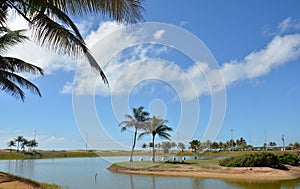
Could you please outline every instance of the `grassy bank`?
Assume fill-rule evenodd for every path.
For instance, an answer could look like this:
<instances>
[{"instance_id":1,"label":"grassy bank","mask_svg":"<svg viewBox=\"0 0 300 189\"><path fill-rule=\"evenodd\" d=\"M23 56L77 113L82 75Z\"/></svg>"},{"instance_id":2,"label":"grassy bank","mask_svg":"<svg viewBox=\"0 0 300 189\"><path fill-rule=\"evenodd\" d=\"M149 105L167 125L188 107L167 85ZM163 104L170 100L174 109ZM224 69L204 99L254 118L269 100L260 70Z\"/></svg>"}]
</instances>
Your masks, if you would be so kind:
<instances>
[{"instance_id":1,"label":"grassy bank","mask_svg":"<svg viewBox=\"0 0 300 189\"><path fill-rule=\"evenodd\" d=\"M20 152L5 150L0 150L0 159L4 160L13 159L36 159L55 158L64 158L83 157L99 157L92 151L77 150L65 151L66 150L58 151L46 151L40 150L36 152Z\"/></svg>"},{"instance_id":2,"label":"grassy bank","mask_svg":"<svg viewBox=\"0 0 300 189\"><path fill-rule=\"evenodd\" d=\"M35 189L58 189L62 188L54 184L40 183L42 182L33 181L33 180L21 177L6 173L2 172L0 172L0 188L12 188Z\"/></svg>"},{"instance_id":3,"label":"grassy bank","mask_svg":"<svg viewBox=\"0 0 300 189\"><path fill-rule=\"evenodd\" d=\"M175 161L174 163L173 161L153 163L149 161L121 162L111 165L108 169L113 172L132 174L153 175L183 177L215 178L223 179L238 180L268 181L288 180L300 178L300 166L294 166L286 165L287 169L286 170L276 169L269 167L237 167L239 168L231 167L224 167L219 165L220 158L211 158L213 159L201 160L187 160L183 162Z\"/></svg>"},{"instance_id":4,"label":"grassy bank","mask_svg":"<svg viewBox=\"0 0 300 189\"><path fill-rule=\"evenodd\" d=\"M7 159L32 159L55 158L61 158L84 157L96 157L101 156L99 157L116 156L130 156L131 151L115 150L105 150L99 151L87 150L89 151L83 150L63 150L57 151L53 150L49 151L43 150L39 150L36 152L17 152L14 150L11 151L7 150L0 150L0 159L4 160ZM209 151L211 152L196 152L197 156L224 156L229 157L236 156L249 153L249 151L227 151L215 152ZM169 153L164 153L158 150L156 153L157 156L169 156L169 157L177 155L178 156L192 156L196 154L190 151L186 151L182 152L178 151L172 151ZM152 152L142 150L138 150L134 152L134 156L152 157ZM271 153L280 154L285 153L280 151L276 151ZM295 153L297 152L289 151L289 153ZM253 151L250 153L259 153L254 151Z\"/></svg>"}]
</instances>

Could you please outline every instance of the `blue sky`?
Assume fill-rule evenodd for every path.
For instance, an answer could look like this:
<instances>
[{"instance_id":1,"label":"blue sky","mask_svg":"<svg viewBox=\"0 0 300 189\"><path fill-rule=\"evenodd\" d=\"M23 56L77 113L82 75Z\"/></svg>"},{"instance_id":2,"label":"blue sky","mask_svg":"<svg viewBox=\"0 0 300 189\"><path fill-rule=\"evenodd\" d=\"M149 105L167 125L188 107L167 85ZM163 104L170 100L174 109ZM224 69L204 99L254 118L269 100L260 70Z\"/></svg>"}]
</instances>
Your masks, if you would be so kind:
<instances>
[{"instance_id":1,"label":"blue sky","mask_svg":"<svg viewBox=\"0 0 300 189\"><path fill-rule=\"evenodd\" d=\"M287 1L241 1L235 0L225 1L191 1L187 3L167 1L145 1L145 18L149 22L170 24L190 33L202 41L213 55L224 78L225 89L217 82L216 87L206 91L206 86L199 75L209 78L214 69L205 67L205 61L198 65L203 71L196 71L196 76L192 75L194 62L186 55L171 46L139 44L133 47L128 45L135 43L134 36L121 36L124 27L101 17L90 16L83 18L74 18L92 51L96 57L123 46L122 52L117 53L102 65L111 83L110 89L94 78L89 66L79 65L79 62L66 57L62 57L35 46L29 42L20 45L7 53L31 62L44 68L46 74L42 77L28 77L39 86L42 93L42 99L26 91L26 99L24 103L13 98L2 92L0 96L2 107L2 118L0 132L1 141L0 147L5 149L7 141L19 135L29 138L33 137L36 129L40 149L85 149L84 140L88 142L91 148L115 148L130 147L132 134L128 132L121 133L118 124L126 113L130 113L131 107L143 106L154 114L164 116L175 130L179 128L187 129L188 137L201 140L210 120L219 119L211 116L213 96L222 93L226 95L225 104L225 116L216 140L225 141L230 139L232 129L234 138L244 137L248 143L260 147L266 140L281 144L281 135L285 135L286 143L300 141L299 131L300 97L299 61L300 55L300 23L299 2L295 0ZM76 97L76 93L83 99L96 100L93 105L77 112L76 103L85 101ZM186 72L196 89L192 97L182 76ZM13 16L11 22L12 28L26 27L20 18ZM174 134L174 141L186 141L183 131ZM156 34L163 39L168 33L162 28L157 28ZM94 109L97 116L94 123L90 117ZM149 138L145 137L138 143L138 147L144 142L148 143ZM99 123L108 135L103 135L103 130L98 130ZM182 124L178 124L184 115L186 115ZM187 41L185 45L190 45L191 41ZM107 141L116 141L119 145ZM180 36L174 40L180 40Z\"/></svg>"}]
</instances>

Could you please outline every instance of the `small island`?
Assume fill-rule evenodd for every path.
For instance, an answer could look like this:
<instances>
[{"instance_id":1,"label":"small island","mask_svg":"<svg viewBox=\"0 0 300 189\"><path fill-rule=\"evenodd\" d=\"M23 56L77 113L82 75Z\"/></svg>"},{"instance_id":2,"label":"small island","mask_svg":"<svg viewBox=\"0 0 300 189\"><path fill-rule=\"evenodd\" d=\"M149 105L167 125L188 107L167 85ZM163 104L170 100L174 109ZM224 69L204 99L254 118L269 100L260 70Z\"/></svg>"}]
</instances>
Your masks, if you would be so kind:
<instances>
[{"instance_id":1,"label":"small island","mask_svg":"<svg viewBox=\"0 0 300 189\"><path fill-rule=\"evenodd\" d=\"M287 153L280 153L276 156L274 153L260 152L254 153L243 153L242 155L238 155L234 157L225 158L214 158L194 160L184 160L186 161L178 160L172 160L154 163L150 161L122 162L111 165L108 169L113 172L135 174L169 176L189 177L210 178L214 178L236 180L266 181L291 180L300 178L300 168L298 165L299 159L295 154ZM280 158L290 161L293 157L297 161L295 165L294 162L288 164L282 164ZM243 164L248 161L249 165L240 166L236 163L238 162ZM255 164L254 159L266 165ZM252 162L248 160L252 158ZM223 164L227 162L227 165Z\"/></svg>"}]
</instances>

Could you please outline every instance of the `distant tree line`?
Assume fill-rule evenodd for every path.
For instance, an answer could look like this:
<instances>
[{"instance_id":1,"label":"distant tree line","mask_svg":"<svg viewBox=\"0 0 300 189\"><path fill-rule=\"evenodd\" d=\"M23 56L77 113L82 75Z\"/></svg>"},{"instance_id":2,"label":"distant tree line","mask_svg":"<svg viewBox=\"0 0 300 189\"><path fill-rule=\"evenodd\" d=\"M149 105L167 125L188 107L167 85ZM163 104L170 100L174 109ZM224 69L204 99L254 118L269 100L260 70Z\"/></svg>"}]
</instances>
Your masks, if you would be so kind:
<instances>
[{"instance_id":1,"label":"distant tree line","mask_svg":"<svg viewBox=\"0 0 300 189\"><path fill-rule=\"evenodd\" d=\"M22 136L18 136L17 138L10 140L7 144L7 145L10 150L11 153L13 147L16 147L16 151L19 152L20 148L24 153L26 149L26 147L27 147L29 151L35 151L35 148L38 147L38 142L34 139L29 140L25 138Z\"/></svg>"},{"instance_id":2,"label":"distant tree line","mask_svg":"<svg viewBox=\"0 0 300 189\"><path fill-rule=\"evenodd\" d=\"M178 149L183 152L186 147L184 143L182 142L177 142L179 143L168 141L163 141L160 143L155 144L155 148L159 151L161 152L163 151L164 153L168 153L171 149L178 150ZM145 143L143 143L141 147L144 149L147 149L147 147L152 148L153 146L152 142L151 141L148 145Z\"/></svg>"}]
</instances>

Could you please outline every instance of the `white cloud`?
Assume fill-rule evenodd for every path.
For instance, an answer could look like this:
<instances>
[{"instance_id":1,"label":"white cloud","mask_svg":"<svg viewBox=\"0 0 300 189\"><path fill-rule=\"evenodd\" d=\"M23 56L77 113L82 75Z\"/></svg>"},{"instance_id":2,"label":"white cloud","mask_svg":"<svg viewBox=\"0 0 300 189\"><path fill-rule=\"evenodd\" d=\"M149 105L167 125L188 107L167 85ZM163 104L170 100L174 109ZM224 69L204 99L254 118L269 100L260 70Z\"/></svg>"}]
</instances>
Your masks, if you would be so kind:
<instances>
[{"instance_id":1,"label":"white cloud","mask_svg":"<svg viewBox=\"0 0 300 189\"><path fill-rule=\"evenodd\" d=\"M221 69L227 86L235 82L246 79L250 79L262 76L268 73L273 69L277 68L278 66L283 65L300 57L300 34L294 34L292 35L287 35L282 37L280 36L275 36L271 42L263 49L257 52L252 52L248 55L240 62L236 61L232 61L228 63L223 64Z\"/></svg>"},{"instance_id":2,"label":"white cloud","mask_svg":"<svg viewBox=\"0 0 300 189\"><path fill-rule=\"evenodd\" d=\"M300 27L300 20L294 19L290 17L288 17L278 24L278 27L277 27L280 33L285 33L299 31Z\"/></svg>"},{"instance_id":3,"label":"white cloud","mask_svg":"<svg viewBox=\"0 0 300 189\"><path fill-rule=\"evenodd\" d=\"M109 89L98 79L96 74L85 65L83 71L79 74L74 83L68 83L62 91L65 93L71 93L72 85L75 92L80 95L86 94L91 95L97 94L106 96L128 94L137 84L146 79L160 79L165 81L174 86L183 99L189 100L202 95L213 93L224 90L224 81L227 87L234 83L243 80L256 78L268 74L271 70L276 68L300 57L300 34L292 34L294 35L276 36L267 44L265 48L258 51L251 52L244 58L240 61L234 60L224 63L220 69L212 69L209 64L205 62L197 62L184 70L174 63L158 59L153 59L150 55L157 55L168 50L162 48L158 48L152 45L140 45L121 53L117 54L103 67L110 83ZM126 47L126 45L134 43L136 36L126 36L127 38L123 38L120 35L108 40L109 45L103 44L106 48L114 49L118 52L123 49L118 46ZM219 75L220 71L224 78ZM102 31L98 30L99 34ZM98 52L96 49L95 54Z\"/></svg>"},{"instance_id":4,"label":"white cloud","mask_svg":"<svg viewBox=\"0 0 300 189\"><path fill-rule=\"evenodd\" d=\"M46 138L46 142L56 142L65 140L64 137L58 137L53 136L49 137L47 140Z\"/></svg>"},{"instance_id":5,"label":"white cloud","mask_svg":"<svg viewBox=\"0 0 300 189\"><path fill-rule=\"evenodd\" d=\"M157 39L155 40L161 39L163 35L164 35L166 31L164 30L158 30L154 33L153 37L154 35L154 39Z\"/></svg>"},{"instance_id":6,"label":"white cloud","mask_svg":"<svg viewBox=\"0 0 300 189\"><path fill-rule=\"evenodd\" d=\"M280 23L279 22L278 29L282 32L286 31L289 27L291 23L291 18L289 17L287 18Z\"/></svg>"},{"instance_id":7,"label":"white cloud","mask_svg":"<svg viewBox=\"0 0 300 189\"><path fill-rule=\"evenodd\" d=\"M243 80L256 78L268 74L271 70L276 68L300 57L300 34L293 34L281 36L275 36L265 48L250 53L240 61L234 60L224 63L220 69L211 68L207 62L198 62L187 68L183 69L174 63L151 58L152 55L157 56L168 51L166 47L151 45L142 45L137 43L143 34L139 36L133 36L126 32L123 25L112 22L102 22L96 30L89 33L86 38L86 42L91 49L93 54L103 68L110 83L110 88L104 85L94 70L90 67L88 63L83 64L74 82L67 82L61 92L64 93L71 93L73 89L77 94L117 95L127 93L130 88L146 78L156 78L168 81L173 85L176 85L178 90L185 99L190 99L213 92L224 90L223 81L218 72L222 73L227 87L234 83ZM31 42L25 42L13 48L7 55L17 57L41 67L45 70L46 74L50 74L58 70L72 71L78 69L78 62L67 57L63 57L40 47ZM278 28L282 33L296 28L300 29L300 22L289 17L279 24ZM11 15L9 25L14 29L25 29L26 23L22 18L15 15ZM166 31L162 29L157 29L151 35L156 39L160 39L164 36ZM90 24L86 22L78 23L79 27L89 28Z\"/></svg>"}]
</instances>

